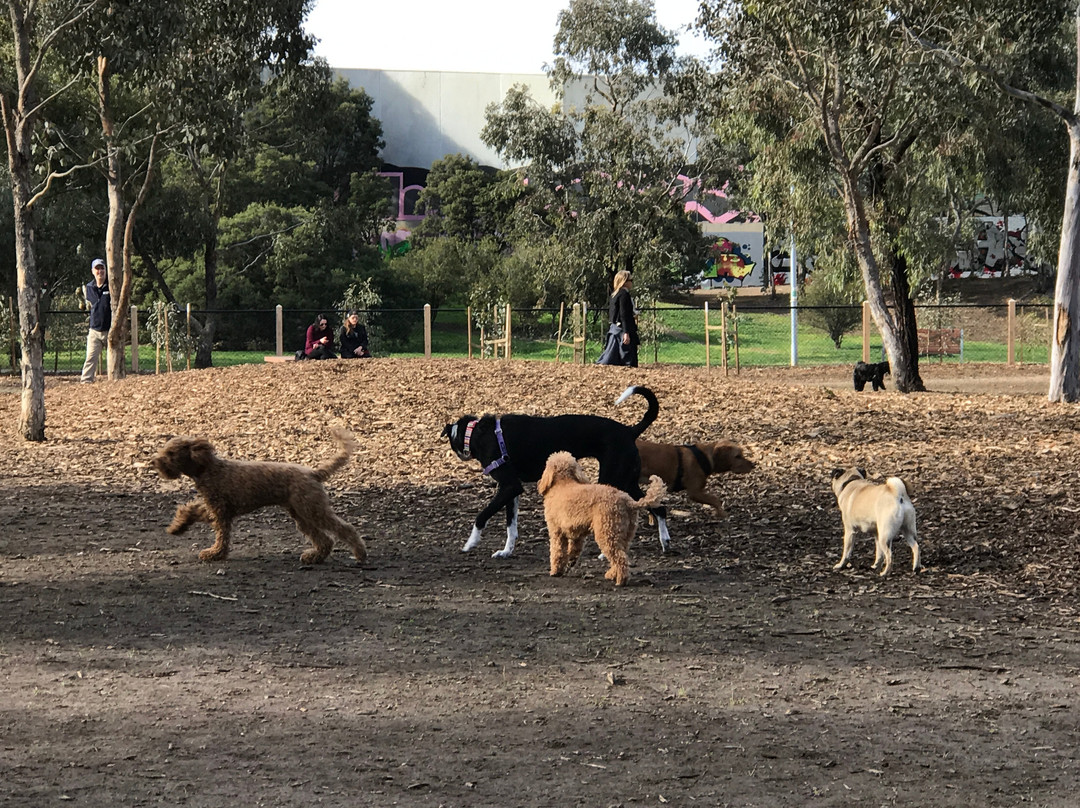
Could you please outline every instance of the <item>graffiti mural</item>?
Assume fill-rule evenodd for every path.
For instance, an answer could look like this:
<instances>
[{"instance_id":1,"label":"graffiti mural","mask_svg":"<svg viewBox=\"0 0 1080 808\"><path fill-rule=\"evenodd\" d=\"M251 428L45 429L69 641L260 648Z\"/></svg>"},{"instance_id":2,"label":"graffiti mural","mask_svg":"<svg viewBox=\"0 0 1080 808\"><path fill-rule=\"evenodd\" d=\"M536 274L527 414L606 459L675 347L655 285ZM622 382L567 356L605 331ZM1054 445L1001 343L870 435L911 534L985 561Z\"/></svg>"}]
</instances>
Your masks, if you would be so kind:
<instances>
[{"instance_id":1,"label":"graffiti mural","mask_svg":"<svg viewBox=\"0 0 1080 808\"><path fill-rule=\"evenodd\" d=\"M747 277L753 273L756 267L756 262L750 259L746 252L749 248L749 244L738 244L725 237L720 237L710 248L703 278L728 283L733 283L737 282L741 285Z\"/></svg>"},{"instance_id":2,"label":"graffiti mural","mask_svg":"<svg viewBox=\"0 0 1080 808\"><path fill-rule=\"evenodd\" d=\"M760 222L703 222L702 231L715 240L710 248L701 284L702 288L724 288L732 286L745 286L762 285L764 281L764 228Z\"/></svg>"},{"instance_id":3,"label":"graffiti mural","mask_svg":"<svg viewBox=\"0 0 1080 808\"><path fill-rule=\"evenodd\" d=\"M1027 259L1026 244L1028 229L1026 217L1022 215L1008 216L1008 227L1002 216L978 216L974 248L969 250L958 250L954 260L947 268L952 278L1016 276L1036 273L1037 268L1030 265Z\"/></svg>"}]
</instances>

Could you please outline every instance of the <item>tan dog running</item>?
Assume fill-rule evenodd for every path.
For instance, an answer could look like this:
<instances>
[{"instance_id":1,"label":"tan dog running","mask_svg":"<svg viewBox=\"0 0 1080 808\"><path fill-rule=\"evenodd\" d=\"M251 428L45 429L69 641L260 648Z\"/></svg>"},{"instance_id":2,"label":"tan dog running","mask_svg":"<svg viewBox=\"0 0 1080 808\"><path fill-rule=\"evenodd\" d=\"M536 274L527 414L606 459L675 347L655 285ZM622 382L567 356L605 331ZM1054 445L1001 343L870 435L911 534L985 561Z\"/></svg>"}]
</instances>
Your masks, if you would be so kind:
<instances>
[{"instance_id":1,"label":"tan dog running","mask_svg":"<svg viewBox=\"0 0 1080 808\"><path fill-rule=\"evenodd\" d=\"M656 506L667 490L661 478L653 477L644 496L636 501L623 491L608 485L591 483L574 457L568 451L550 454L537 489L544 498L544 512L550 539L550 576L564 575L579 558L586 538L592 532L610 566L604 577L614 581L616 586L623 586L629 578L628 548L636 532L639 511Z\"/></svg>"},{"instance_id":2,"label":"tan dog running","mask_svg":"<svg viewBox=\"0 0 1080 808\"><path fill-rule=\"evenodd\" d=\"M344 429L334 428L331 434L337 446L337 455L315 469L283 462L228 460L217 455L211 443L204 438L178 437L169 440L151 461L162 477L173 480L184 474L192 479L199 497L178 507L172 522L166 530L171 534L181 534L194 522L208 522L215 530L215 543L198 554L201 561L223 561L229 553L232 522L236 517L267 506L280 505L287 511L313 546L302 553L301 562L307 564L322 562L331 553L334 536L349 545L357 562L363 563L366 557L366 545L355 529L334 513L323 483L346 464L358 447L356 440Z\"/></svg>"},{"instance_id":3,"label":"tan dog running","mask_svg":"<svg viewBox=\"0 0 1080 808\"><path fill-rule=\"evenodd\" d=\"M717 497L705 490L709 476L726 472L745 474L755 469L755 464L746 457L742 447L728 440L679 445L656 443L638 438L636 443L641 459L641 480L646 480L653 475L659 476L666 484L670 492L686 491L691 500L711 506L719 518L726 518L727 514Z\"/></svg>"},{"instance_id":4,"label":"tan dog running","mask_svg":"<svg viewBox=\"0 0 1080 808\"><path fill-rule=\"evenodd\" d=\"M885 575L890 571L892 563L892 542L898 536L903 536L913 553L913 571L921 570L919 546L917 542L916 515L905 484L899 477L889 477L884 484L874 484L866 480L866 471L855 467L847 469L837 469L832 472L832 487L842 514L844 529L843 552L840 560L833 568L839 570L849 563L852 551L854 530L868 532L876 528L877 532L875 559L871 568L876 569L881 561L885 561L879 575Z\"/></svg>"}]
</instances>

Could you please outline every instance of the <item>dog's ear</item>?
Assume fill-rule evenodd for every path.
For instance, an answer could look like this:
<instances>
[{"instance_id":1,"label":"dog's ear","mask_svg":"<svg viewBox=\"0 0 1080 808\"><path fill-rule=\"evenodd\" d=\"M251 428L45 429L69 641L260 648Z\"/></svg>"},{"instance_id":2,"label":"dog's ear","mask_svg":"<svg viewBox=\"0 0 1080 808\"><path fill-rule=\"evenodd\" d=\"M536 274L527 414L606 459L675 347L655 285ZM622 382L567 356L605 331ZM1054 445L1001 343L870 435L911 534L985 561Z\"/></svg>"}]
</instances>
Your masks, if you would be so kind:
<instances>
[{"instance_id":1,"label":"dog's ear","mask_svg":"<svg viewBox=\"0 0 1080 808\"><path fill-rule=\"evenodd\" d=\"M439 438L447 438L451 437L453 427L456 426L453 424L448 424L444 426Z\"/></svg>"},{"instance_id":2,"label":"dog's ear","mask_svg":"<svg viewBox=\"0 0 1080 808\"><path fill-rule=\"evenodd\" d=\"M549 457L543 473L537 485L538 492L542 497L546 495L554 483L558 470L558 462Z\"/></svg>"},{"instance_id":3,"label":"dog's ear","mask_svg":"<svg viewBox=\"0 0 1080 808\"><path fill-rule=\"evenodd\" d=\"M212 444L207 440L203 438L199 438L191 441L188 445L187 449L190 465L190 471L188 472L190 476L197 476L203 473L209 466L213 460L215 453Z\"/></svg>"},{"instance_id":4,"label":"dog's ear","mask_svg":"<svg viewBox=\"0 0 1080 808\"><path fill-rule=\"evenodd\" d=\"M857 467L856 470L863 479L867 479L868 475L866 470L860 467Z\"/></svg>"},{"instance_id":5,"label":"dog's ear","mask_svg":"<svg viewBox=\"0 0 1080 808\"><path fill-rule=\"evenodd\" d=\"M845 470L841 468L837 468L832 470L830 478L834 480L837 479L845 474Z\"/></svg>"},{"instance_id":6,"label":"dog's ear","mask_svg":"<svg viewBox=\"0 0 1080 808\"><path fill-rule=\"evenodd\" d=\"M584 470L578 461L571 456L565 467L567 470L577 482L584 484L589 484L590 480L586 475Z\"/></svg>"}]
</instances>

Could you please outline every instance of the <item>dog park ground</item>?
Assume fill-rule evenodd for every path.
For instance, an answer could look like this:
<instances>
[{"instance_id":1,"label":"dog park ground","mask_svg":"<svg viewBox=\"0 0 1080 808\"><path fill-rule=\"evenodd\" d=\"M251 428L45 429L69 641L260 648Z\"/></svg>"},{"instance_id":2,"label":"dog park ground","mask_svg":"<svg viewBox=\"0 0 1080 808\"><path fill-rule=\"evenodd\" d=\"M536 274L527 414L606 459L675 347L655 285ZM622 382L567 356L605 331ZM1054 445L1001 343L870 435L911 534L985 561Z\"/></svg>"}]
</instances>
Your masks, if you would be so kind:
<instances>
[{"instance_id":1,"label":"dog park ground","mask_svg":"<svg viewBox=\"0 0 1080 808\"><path fill-rule=\"evenodd\" d=\"M0 805L383 806L851 806L1073 806L1080 791L1080 491L1080 407L1046 403L1046 368L1005 369L923 364L926 394L852 392L849 368L745 371L737 377L702 370L382 359L191 371L87 386L52 378L46 386L47 443L27 444L10 436L19 406L17 382L0 387L0 527ZM655 529L641 520L628 587L612 587L591 547L567 578L549 578L541 500L531 485L522 501L522 533L513 559L491 559L506 537L497 516L475 553L461 554L473 518L494 490L475 464L461 463L438 437L443 425L464 412L594 413L636 423L644 402L612 403L631 382L649 385L661 400L661 415L644 437L671 442L724 437L742 443L759 465L752 474L712 480L731 517L724 523L677 493L668 498L675 555L661 556ZM148 461L169 436L186 433L209 437L224 456L317 464L334 452L326 427L337 422L354 430L362 449L329 483L335 508L366 538L370 561L359 569L343 547L318 567L300 565L303 540L279 509L240 518L228 562L200 564L195 553L212 542L206 525L174 538L163 530L192 485L157 479ZM856 541L853 571L832 572L841 548L841 521L829 485L829 470L849 463L909 481L926 572L914 575L907 547L899 544L889 578L871 573L872 538Z\"/></svg>"}]
</instances>

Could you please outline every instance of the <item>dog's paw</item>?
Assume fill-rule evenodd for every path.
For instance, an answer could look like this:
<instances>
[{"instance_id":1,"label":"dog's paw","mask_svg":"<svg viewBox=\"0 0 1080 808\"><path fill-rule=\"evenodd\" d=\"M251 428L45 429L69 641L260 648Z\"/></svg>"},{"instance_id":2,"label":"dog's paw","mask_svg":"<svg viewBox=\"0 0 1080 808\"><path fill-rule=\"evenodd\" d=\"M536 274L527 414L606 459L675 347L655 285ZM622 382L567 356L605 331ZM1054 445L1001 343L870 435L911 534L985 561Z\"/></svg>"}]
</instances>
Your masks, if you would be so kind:
<instances>
[{"instance_id":1,"label":"dog's paw","mask_svg":"<svg viewBox=\"0 0 1080 808\"><path fill-rule=\"evenodd\" d=\"M186 531L189 525L185 522L177 523L175 522L166 527L166 532L172 535L179 535Z\"/></svg>"},{"instance_id":2,"label":"dog's paw","mask_svg":"<svg viewBox=\"0 0 1080 808\"><path fill-rule=\"evenodd\" d=\"M201 550L198 556L201 561L205 562L209 562L225 560L227 557L227 550L226 550L213 547Z\"/></svg>"},{"instance_id":3,"label":"dog's paw","mask_svg":"<svg viewBox=\"0 0 1080 808\"><path fill-rule=\"evenodd\" d=\"M513 553L513 550L502 549L493 553L491 557L499 559L506 559L512 557Z\"/></svg>"},{"instance_id":4,"label":"dog's paw","mask_svg":"<svg viewBox=\"0 0 1080 808\"><path fill-rule=\"evenodd\" d=\"M474 526L471 533L471 534L462 548L462 552L468 552L474 549L480 543L481 537L481 531Z\"/></svg>"}]
</instances>

